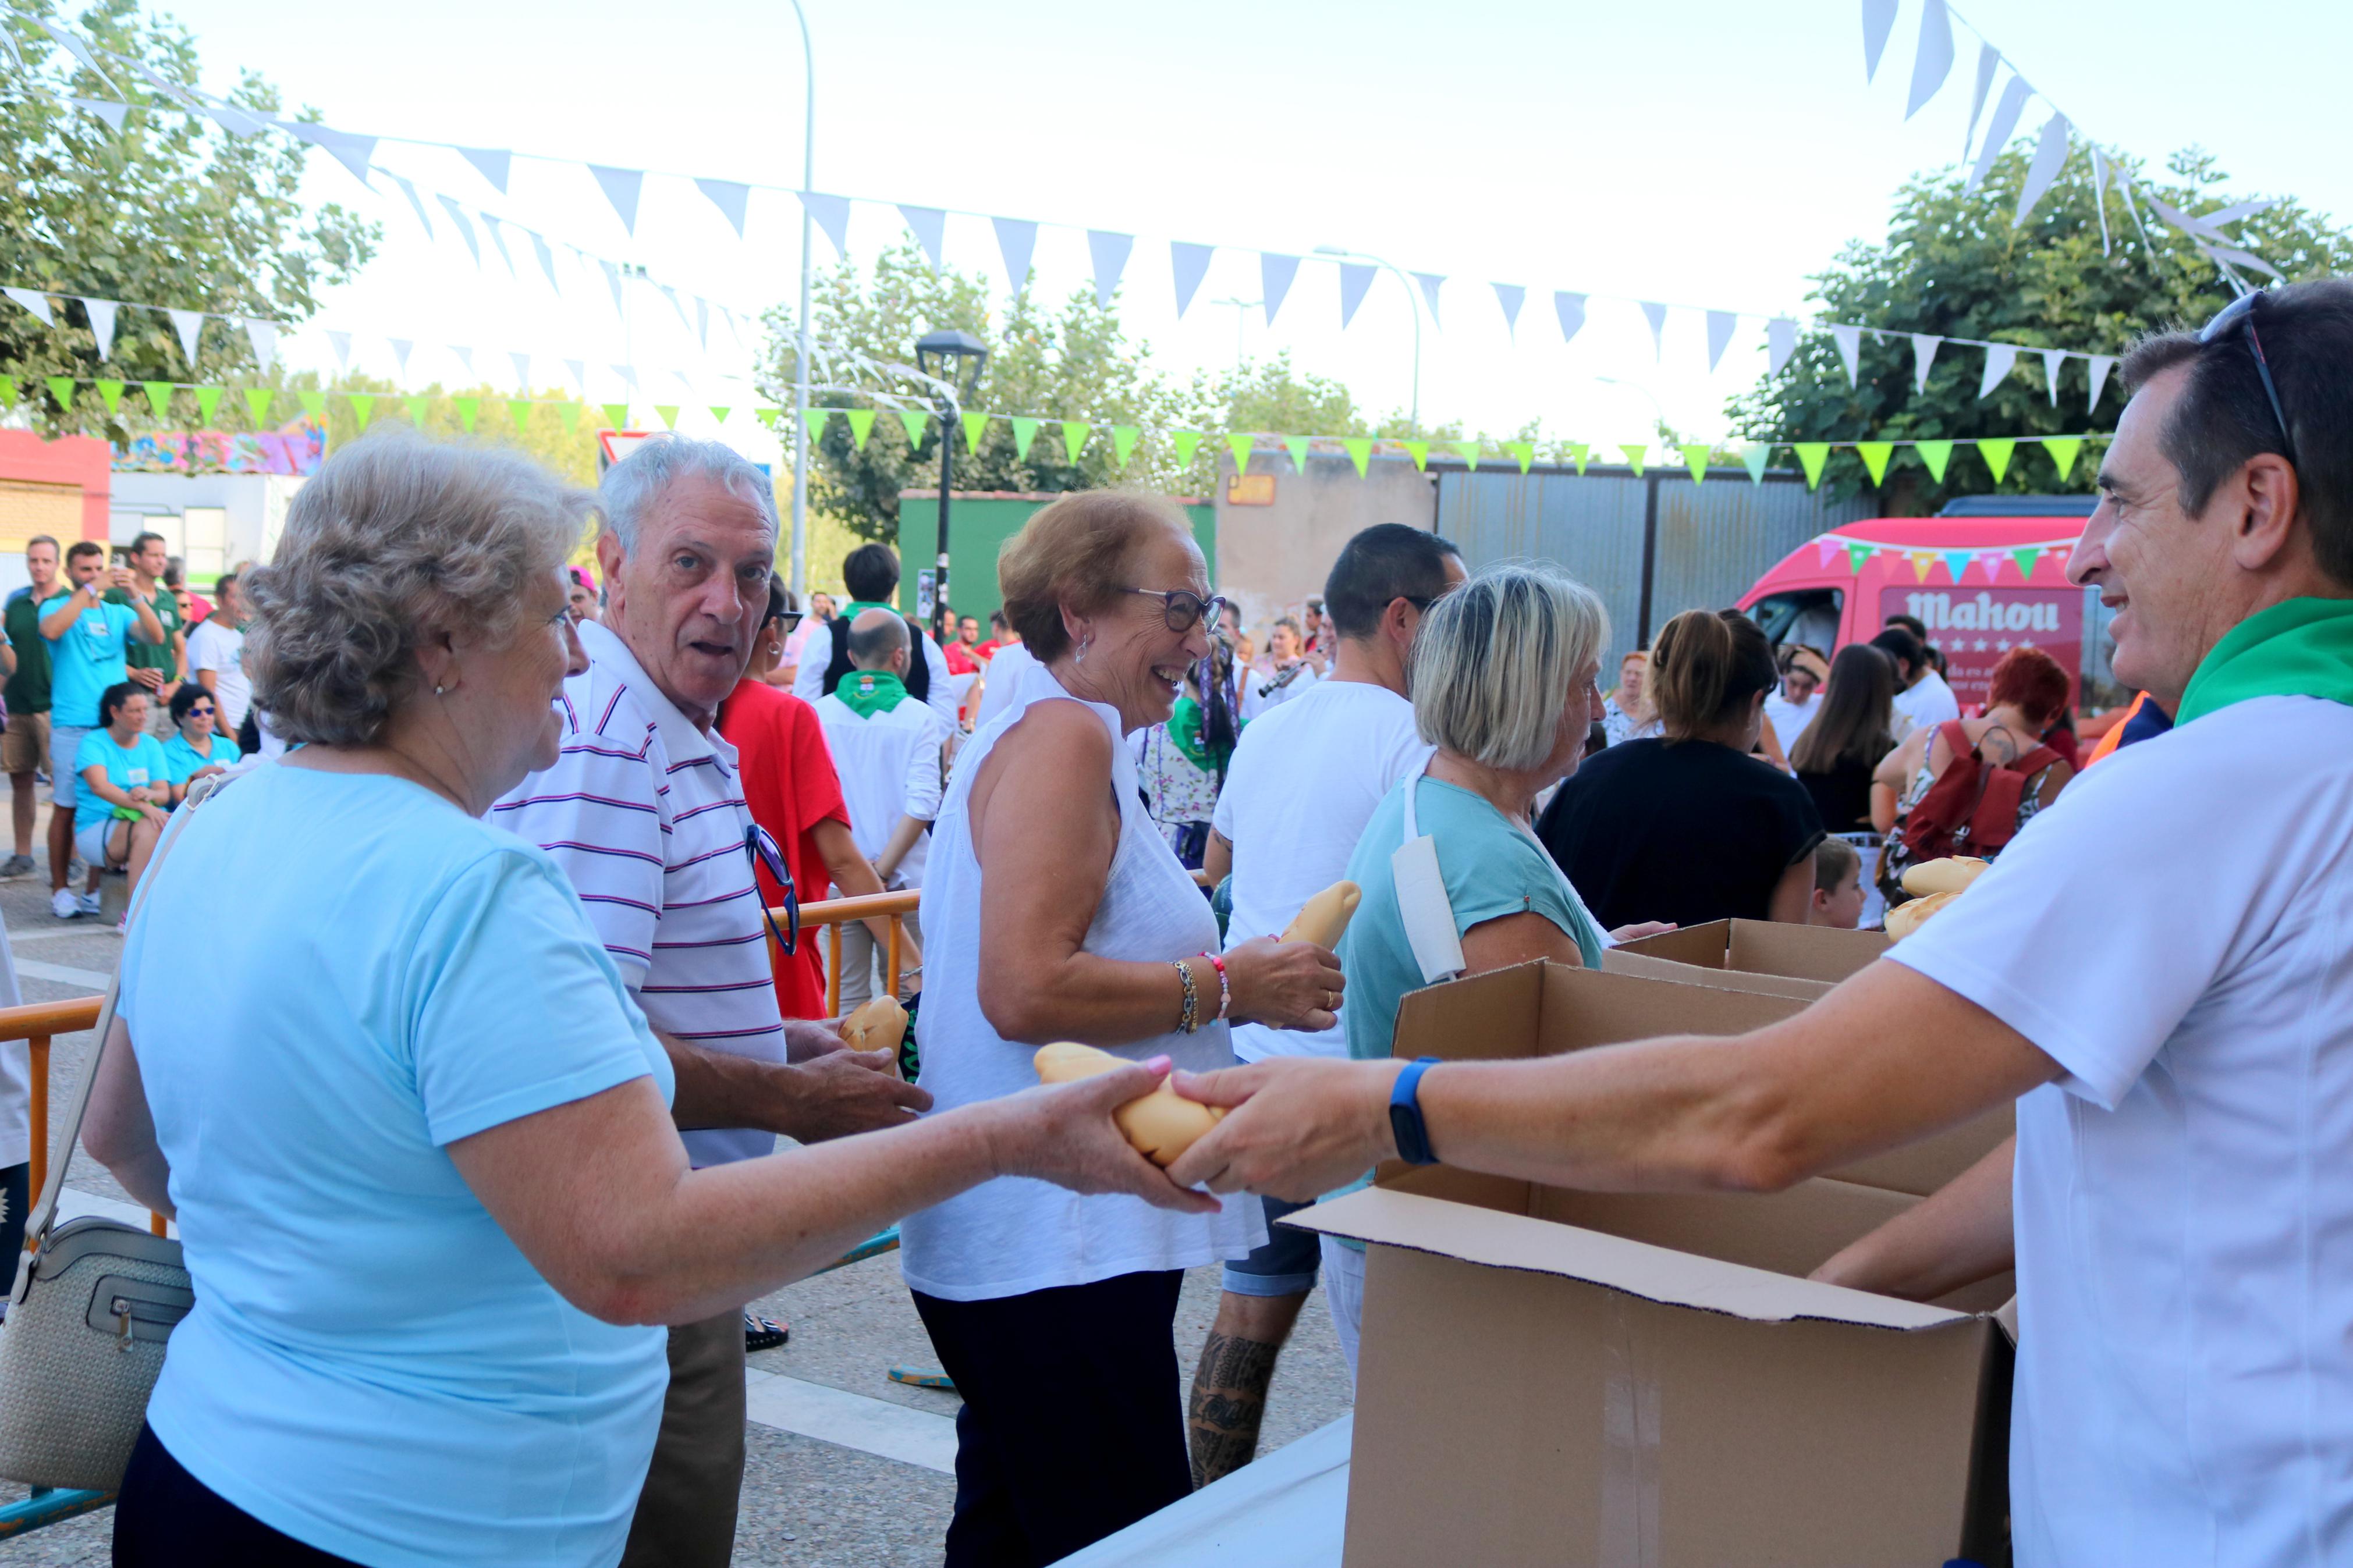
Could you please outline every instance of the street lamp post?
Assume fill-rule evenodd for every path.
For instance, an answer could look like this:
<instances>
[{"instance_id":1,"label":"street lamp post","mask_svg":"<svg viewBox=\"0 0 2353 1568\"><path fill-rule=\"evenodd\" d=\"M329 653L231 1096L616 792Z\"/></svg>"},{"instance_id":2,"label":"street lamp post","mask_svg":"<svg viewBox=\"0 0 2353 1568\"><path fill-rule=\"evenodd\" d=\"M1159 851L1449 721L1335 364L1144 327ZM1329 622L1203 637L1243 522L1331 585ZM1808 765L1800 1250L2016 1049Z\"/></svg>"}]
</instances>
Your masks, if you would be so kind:
<instances>
[{"instance_id":1,"label":"street lamp post","mask_svg":"<svg viewBox=\"0 0 2353 1568\"><path fill-rule=\"evenodd\" d=\"M1368 262L1382 267L1397 277L1406 290L1414 324L1411 408L1410 420L1416 434L1419 431L1419 386L1421 349L1420 318L1421 305L1415 285L1406 273L1393 263L1380 258L1335 247L1315 247L1315 254L1338 259Z\"/></svg>"},{"instance_id":2,"label":"street lamp post","mask_svg":"<svg viewBox=\"0 0 2353 1568\"><path fill-rule=\"evenodd\" d=\"M793 427L793 479L791 529L791 586L797 603L807 605L807 520L808 442L806 415L809 405L809 372L812 346L811 322L813 220L804 199ZM803 194L813 189L814 65L807 25L800 0L791 0L804 43L806 81Z\"/></svg>"},{"instance_id":3,"label":"street lamp post","mask_svg":"<svg viewBox=\"0 0 2353 1568\"><path fill-rule=\"evenodd\" d=\"M950 502L953 444L959 403L970 400L989 350L975 336L959 329L943 329L923 336L915 345L920 372L941 384L940 408L942 440L934 605L950 603L948 593L950 550Z\"/></svg>"}]
</instances>

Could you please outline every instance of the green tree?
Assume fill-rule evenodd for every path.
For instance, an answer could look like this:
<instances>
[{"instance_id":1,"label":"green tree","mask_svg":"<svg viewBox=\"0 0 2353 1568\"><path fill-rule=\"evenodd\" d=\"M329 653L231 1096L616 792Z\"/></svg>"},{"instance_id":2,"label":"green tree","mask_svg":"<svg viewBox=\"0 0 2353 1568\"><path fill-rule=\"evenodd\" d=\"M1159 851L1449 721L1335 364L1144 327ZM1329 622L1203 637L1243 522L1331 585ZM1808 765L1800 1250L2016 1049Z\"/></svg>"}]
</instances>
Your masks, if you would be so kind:
<instances>
[{"instance_id":1,"label":"green tree","mask_svg":"<svg viewBox=\"0 0 2353 1568\"><path fill-rule=\"evenodd\" d=\"M47 291L301 322L316 311L318 289L350 279L373 255L378 228L333 204L309 215L298 197L304 148L281 133L235 137L127 69L111 69L103 81L56 47L30 18L57 13L46 0L0 19L26 64L0 85L0 281ZM110 357L102 363L81 304L53 301L54 329L11 304L0 310L0 372L18 378L32 423L46 434L92 433L119 442L158 423L135 388L112 415L87 385L62 409L39 386L43 376L215 383L230 376L250 384L257 362L242 331L216 318L206 321L196 365L189 363L167 317L133 308L120 312ZM95 0L69 23L102 48L140 61L164 79L193 88L198 79L195 45L181 25L141 17L136 0ZM248 72L228 99L259 114L280 112L276 89ZM121 132L66 101L68 95L132 102Z\"/></svg>"},{"instance_id":2,"label":"green tree","mask_svg":"<svg viewBox=\"0 0 2353 1568\"><path fill-rule=\"evenodd\" d=\"M1813 282L1820 317L1830 321L1910 332L2121 354L2141 333L2203 321L2231 299L2231 286L2184 236L2144 212L2145 236L2112 188L2105 200L2111 253L2105 255L2090 154L2079 147L2022 227L2012 219L2029 159L2021 149L2002 154L1978 192L1966 192L1959 169L1918 175L1901 190L1884 243L1851 242ZM1734 428L1750 439L1774 442L2070 435L2112 431L2124 401L2113 380L2088 414L2088 365L2067 360L2052 405L2039 355L2023 353L2013 374L1980 401L1981 351L1965 347L1938 355L1924 391L1916 391L1909 342L1863 336L1858 381L1852 388L1831 338L1807 333L1783 371L1729 404ZM1995 490L2048 492L2060 482L2037 448L2021 448L1999 488L1979 458L1957 454L1939 485L1915 451L1900 447L1882 498L1894 514L1934 511L1947 497ZM2242 243L2293 279L2342 274L2353 261L2353 237L2291 198L2242 223ZM2170 181L2136 182L2186 214L2217 211L2224 175L2208 155L2191 149L2169 160ZM1833 452L1826 478L1844 496L1869 483L1853 452ZM2064 488L2088 489L2096 468L2080 461Z\"/></svg>"}]
</instances>

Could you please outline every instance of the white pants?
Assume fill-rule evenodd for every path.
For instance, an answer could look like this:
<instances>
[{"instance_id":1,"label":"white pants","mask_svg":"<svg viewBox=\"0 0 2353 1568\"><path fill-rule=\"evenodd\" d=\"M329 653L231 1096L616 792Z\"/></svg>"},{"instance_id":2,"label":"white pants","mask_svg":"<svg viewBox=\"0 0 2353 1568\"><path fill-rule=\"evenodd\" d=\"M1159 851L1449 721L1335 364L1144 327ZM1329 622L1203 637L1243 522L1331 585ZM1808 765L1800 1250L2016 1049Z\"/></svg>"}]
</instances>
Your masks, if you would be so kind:
<instances>
[{"instance_id":1,"label":"white pants","mask_svg":"<svg viewBox=\"0 0 2353 1568\"><path fill-rule=\"evenodd\" d=\"M1366 1253L1327 1235L1321 1237L1323 1283L1335 1332L1349 1369L1353 1384L1356 1373L1364 1301Z\"/></svg>"},{"instance_id":2,"label":"white pants","mask_svg":"<svg viewBox=\"0 0 2353 1568\"><path fill-rule=\"evenodd\" d=\"M844 1015L881 993L876 981L880 970L888 961L887 952L862 922L848 922L841 927L841 967L839 989L839 1008ZM912 913L902 918L902 967L907 967L911 955L907 943L911 941L918 950L922 943L917 916Z\"/></svg>"}]
</instances>

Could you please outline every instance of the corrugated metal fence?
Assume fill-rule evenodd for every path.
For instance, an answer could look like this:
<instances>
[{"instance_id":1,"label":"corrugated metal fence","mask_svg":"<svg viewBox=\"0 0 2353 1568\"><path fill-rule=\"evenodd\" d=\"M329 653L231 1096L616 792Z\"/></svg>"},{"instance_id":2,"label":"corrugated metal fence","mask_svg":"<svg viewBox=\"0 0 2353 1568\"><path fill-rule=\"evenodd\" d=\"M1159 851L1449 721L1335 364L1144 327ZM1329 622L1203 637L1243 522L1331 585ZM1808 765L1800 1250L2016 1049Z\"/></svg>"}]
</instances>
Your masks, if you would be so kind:
<instances>
[{"instance_id":1,"label":"corrugated metal fence","mask_svg":"<svg viewBox=\"0 0 2353 1568\"><path fill-rule=\"evenodd\" d=\"M1471 471L1435 464L1437 531L1458 545L1472 570L1501 559L1540 558L1556 563L1601 595L1611 615L1612 651L1601 680L1605 689L1614 684L1616 656L1646 645L1661 625L1684 608L1725 608L1790 552L1833 526L1878 515L1877 499L1868 491L1842 503L1806 488L1799 475L1768 472L1760 485L1740 469L1715 469L1703 484L1683 469L1653 468L1638 478L1629 468L1591 466L1582 477L1569 468Z\"/></svg>"}]
</instances>

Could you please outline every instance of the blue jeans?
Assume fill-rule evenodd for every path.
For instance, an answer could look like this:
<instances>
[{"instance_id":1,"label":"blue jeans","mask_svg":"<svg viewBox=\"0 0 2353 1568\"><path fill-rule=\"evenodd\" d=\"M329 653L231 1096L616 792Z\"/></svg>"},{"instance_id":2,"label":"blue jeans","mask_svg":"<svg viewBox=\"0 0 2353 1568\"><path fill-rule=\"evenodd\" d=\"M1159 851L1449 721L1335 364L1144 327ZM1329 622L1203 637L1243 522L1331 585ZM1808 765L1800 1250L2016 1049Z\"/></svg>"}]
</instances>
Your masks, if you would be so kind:
<instances>
[{"instance_id":1,"label":"blue jeans","mask_svg":"<svg viewBox=\"0 0 2353 1568\"><path fill-rule=\"evenodd\" d=\"M1280 1219L1311 1206L1313 1203L1293 1203L1272 1197L1261 1197L1269 1240L1243 1258L1228 1262L1223 1268L1223 1289L1235 1294L1261 1297L1302 1296L1313 1289L1317 1281L1321 1248L1317 1233L1277 1225Z\"/></svg>"}]
</instances>

